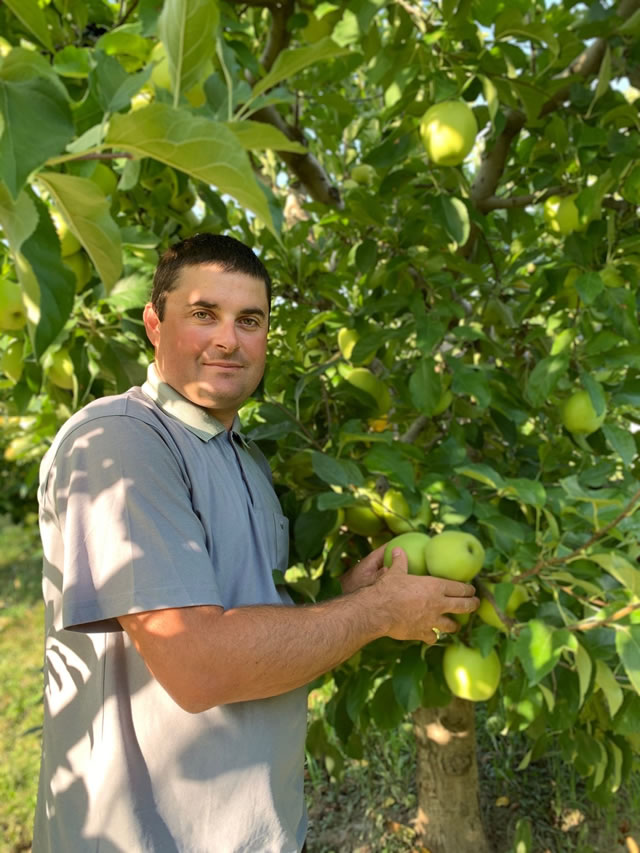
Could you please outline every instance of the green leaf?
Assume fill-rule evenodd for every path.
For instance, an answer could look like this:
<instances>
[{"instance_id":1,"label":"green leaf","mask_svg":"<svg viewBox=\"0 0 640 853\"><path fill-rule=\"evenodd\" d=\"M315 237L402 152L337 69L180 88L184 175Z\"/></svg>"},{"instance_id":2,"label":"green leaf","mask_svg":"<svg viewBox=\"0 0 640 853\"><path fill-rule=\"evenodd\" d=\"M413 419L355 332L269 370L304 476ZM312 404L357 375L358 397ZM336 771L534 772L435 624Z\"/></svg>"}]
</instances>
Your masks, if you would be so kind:
<instances>
[{"instance_id":1,"label":"green leaf","mask_svg":"<svg viewBox=\"0 0 640 853\"><path fill-rule=\"evenodd\" d=\"M126 108L134 95L138 92L151 76L151 67L146 68L134 74L127 73L115 57L107 55L101 51L95 51L93 56L94 60L94 65L89 74L89 79L93 93L105 113L117 112Z\"/></svg>"},{"instance_id":2,"label":"green leaf","mask_svg":"<svg viewBox=\"0 0 640 853\"><path fill-rule=\"evenodd\" d=\"M0 182L0 224L11 249L15 253L19 252L24 241L33 233L37 226L39 217L34 203L24 190L15 201L8 192L6 185Z\"/></svg>"},{"instance_id":3,"label":"green leaf","mask_svg":"<svg viewBox=\"0 0 640 853\"><path fill-rule=\"evenodd\" d=\"M478 75L482 83L484 97L487 103L490 118L493 124L495 120L499 107L499 101L497 88L489 78L483 75Z\"/></svg>"},{"instance_id":4,"label":"green leaf","mask_svg":"<svg viewBox=\"0 0 640 853\"><path fill-rule=\"evenodd\" d=\"M350 460L337 459L329 455L314 451L312 454L312 464L314 472L321 479L330 485L347 486L353 485L360 486L364 484L364 478L360 469L356 463Z\"/></svg>"},{"instance_id":5,"label":"green leaf","mask_svg":"<svg viewBox=\"0 0 640 853\"><path fill-rule=\"evenodd\" d=\"M391 446L379 445L370 450L363 461L369 471L386 475L400 484L410 489L414 489L415 483L413 465L404 455L396 443Z\"/></svg>"},{"instance_id":6,"label":"green leaf","mask_svg":"<svg viewBox=\"0 0 640 853\"><path fill-rule=\"evenodd\" d=\"M611 717L614 717L622 705L623 699L623 691L615 676L611 670L603 661L598 659L596 662L596 671L595 682L597 686L604 693L609 709Z\"/></svg>"},{"instance_id":7,"label":"green leaf","mask_svg":"<svg viewBox=\"0 0 640 853\"><path fill-rule=\"evenodd\" d=\"M599 295L604 290L605 286L599 274L594 272L589 272L579 275L574 284L579 295L585 305L591 305Z\"/></svg>"},{"instance_id":8,"label":"green leaf","mask_svg":"<svg viewBox=\"0 0 640 853\"><path fill-rule=\"evenodd\" d=\"M31 172L40 167L51 157L63 151L66 145L75 135L69 104L56 85L46 78L15 81L0 80L0 111L5 121L5 129L0 140L0 175L15 199ZM33 123L37 116L37 131Z\"/></svg>"},{"instance_id":9,"label":"green leaf","mask_svg":"<svg viewBox=\"0 0 640 853\"><path fill-rule=\"evenodd\" d=\"M405 715L405 711L396 699L392 679L387 679L380 684L373 697L370 703L370 708L373 719L381 729L386 730L396 727L401 723Z\"/></svg>"},{"instance_id":10,"label":"green leaf","mask_svg":"<svg viewBox=\"0 0 640 853\"><path fill-rule=\"evenodd\" d=\"M556 666L564 649L575 651L577 644L576 638L569 631L562 629L557 629L537 619L532 619L524 627L515 643L515 651L522 664L531 684L537 684Z\"/></svg>"},{"instance_id":11,"label":"green leaf","mask_svg":"<svg viewBox=\"0 0 640 853\"><path fill-rule=\"evenodd\" d=\"M258 121L246 120L227 122L224 125L230 129L238 139L245 150L270 150L283 151L304 154L308 154L308 149L300 143L290 140L284 133L274 126Z\"/></svg>"},{"instance_id":12,"label":"green leaf","mask_svg":"<svg viewBox=\"0 0 640 853\"><path fill-rule=\"evenodd\" d=\"M596 416L603 414L606 409L606 400L602 386L590 374L585 371L581 371L580 374L581 381L583 386L588 393L592 404L594 408Z\"/></svg>"},{"instance_id":13,"label":"green leaf","mask_svg":"<svg viewBox=\"0 0 640 853\"><path fill-rule=\"evenodd\" d=\"M359 272L365 274L374 268L377 260L377 246L375 241L367 237L357 245L355 252L355 262Z\"/></svg>"},{"instance_id":14,"label":"green leaf","mask_svg":"<svg viewBox=\"0 0 640 853\"><path fill-rule=\"evenodd\" d=\"M590 685L593 668L593 663L591 657L586 649L579 643L575 651L576 667L578 674L579 686L580 694L579 705L582 706L588 689Z\"/></svg>"},{"instance_id":15,"label":"green leaf","mask_svg":"<svg viewBox=\"0 0 640 853\"><path fill-rule=\"evenodd\" d=\"M228 193L257 215L274 234L276 233L265 195L257 183L248 157L235 135L223 124L193 115L187 110L175 109L164 104L155 103L143 109L124 115L113 115L106 138L108 144L141 157L152 157L209 184L214 184L221 193Z\"/></svg>"},{"instance_id":16,"label":"green leaf","mask_svg":"<svg viewBox=\"0 0 640 853\"><path fill-rule=\"evenodd\" d=\"M455 468L456 473L461 474L496 489L504 488L505 482L499 473L489 466L483 463L469 463Z\"/></svg>"},{"instance_id":17,"label":"green leaf","mask_svg":"<svg viewBox=\"0 0 640 853\"><path fill-rule=\"evenodd\" d=\"M63 327L71 311L75 294L75 275L64 266L60 253L59 239L49 215L47 206L39 199L34 199L39 216L38 226L35 231L22 245L21 253L29 264L37 281L39 292L37 300L38 308L37 326L33 335L34 353L38 359L54 340ZM29 311L31 319L36 316Z\"/></svg>"},{"instance_id":18,"label":"green leaf","mask_svg":"<svg viewBox=\"0 0 640 853\"><path fill-rule=\"evenodd\" d=\"M442 380L440 374L436 370L436 363L434 358L429 356L421 359L409 380L409 388L412 401L416 409L427 416L432 415L437 406L442 394Z\"/></svg>"},{"instance_id":19,"label":"green leaf","mask_svg":"<svg viewBox=\"0 0 640 853\"><path fill-rule=\"evenodd\" d=\"M640 694L640 625L631 625L622 627L616 631L616 648L631 683L636 692Z\"/></svg>"},{"instance_id":20,"label":"green leaf","mask_svg":"<svg viewBox=\"0 0 640 853\"><path fill-rule=\"evenodd\" d=\"M627 468L630 468L637 456L637 449L633 437L628 430L613 424L605 424L601 427L608 444L620 457Z\"/></svg>"},{"instance_id":21,"label":"green leaf","mask_svg":"<svg viewBox=\"0 0 640 853\"><path fill-rule=\"evenodd\" d=\"M213 55L220 12L217 0L166 0L158 22L158 31L166 50L169 71L175 100L174 105L178 103L180 93L187 91L199 82L206 62Z\"/></svg>"},{"instance_id":22,"label":"green leaf","mask_svg":"<svg viewBox=\"0 0 640 853\"><path fill-rule=\"evenodd\" d=\"M26 29L34 35L47 50L53 51L51 36L47 23L44 11L39 4L37 0L5 0L5 4L20 21Z\"/></svg>"},{"instance_id":23,"label":"green leaf","mask_svg":"<svg viewBox=\"0 0 640 853\"><path fill-rule=\"evenodd\" d=\"M485 409L491 404L491 390L487 376L481 368L464 364L458 358L446 359L453 372L451 388L454 393L469 396L476 399L479 409Z\"/></svg>"},{"instance_id":24,"label":"green leaf","mask_svg":"<svg viewBox=\"0 0 640 853\"><path fill-rule=\"evenodd\" d=\"M534 407L538 407L545 403L560 380L567 372L569 365L569 359L567 354L545 357L539 362L528 377L524 393L526 398Z\"/></svg>"},{"instance_id":25,"label":"green leaf","mask_svg":"<svg viewBox=\"0 0 640 853\"><path fill-rule=\"evenodd\" d=\"M110 204L107 198L95 183L88 179L55 172L41 172L38 177L40 182L47 188L71 230L88 253L107 290L119 279L122 269L121 241L120 232L109 212Z\"/></svg>"},{"instance_id":26,"label":"green leaf","mask_svg":"<svg viewBox=\"0 0 640 853\"><path fill-rule=\"evenodd\" d=\"M355 678L348 681L345 687L346 707L347 712L353 722L357 722L361 710L368 698L371 687L371 675L366 669L361 669L356 673Z\"/></svg>"},{"instance_id":27,"label":"green leaf","mask_svg":"<svg viewBox=\"0 0 640 853\"><path fill-rule=\"evenodd\" d=\"M395 696L399 704L410 714L422 704L423 692L423 681L427 671L427 666L422 656L422 650L420 646L410 646L393 669L392 682Z\"/></svg>"},{"instance_id":28,"label":"green leaf","mask_svg":"<svg viewBox=\"0 0 640 853\"><path fill-rule=\"evenodd\" d=\"M612 75L612 65L611 48L607 44L600 66L597 85L595 93L587 114L590 115L597 100L603 96L608 91Z\"/></svg>"},{"instance_id":29,"label":"green leaf","mask_svg":"<svg viewBox=\"0 0 640 853\"><path fill-rule=\"evenodd\" d=\"M445 228L449 236L454 243L459 246L465 244L469 237L470 231L470 219L468 210L465 204L458 198L446 196L441 196L440 201L444 216L444 220Z\"/></svg>"},{"instance_id":30,"label":"green leaf","mask_svg":"<svg viewBox=\"0 0 640 853\"><path fill-rule=\"evenodd\" d=\"M308 47L291 49L281 52L268 74L254 85L251 95L251 101L281 81L288 80L305 68L318 62L348 54L349 50L338 45L328 36Z\"/></svg>"},{"instance_id":31,"label":"green leaf","mask_svg":"<svg viewBox=\"0 0 640 853\"><path fill-rule=\"evenodd\" d=\"M634 566L618 553L614 552L590 554L589 559L601 566L604 570L621 583L625 589L635 596L640 595L640 570Z\"/></svg>"},{"instance_id":32,"label":"green leaf","mask_svg":"<svg viewBox=\"0 0 640 853\"><path fill-rule=\"evenodd\" d=\"M504 494L515 494L522 502L536 507L541 508L545 505L547 497L546 491L543 485L539 481L522 478L508 478L505 482Z\"/></svg>"},{"instance_id":33,"label":"green leaf","mask_svg":"<svg viewBox=\"0 0 640 853\"><path fill-rule=\"evenodd\" d=\"M294 538L296 550L301 560L305 561L315 558L322 550L327 535L336 523L337 515L336 511L321 511L312 506L297 517L294 526Z\"/></svg>"}]
</instances>

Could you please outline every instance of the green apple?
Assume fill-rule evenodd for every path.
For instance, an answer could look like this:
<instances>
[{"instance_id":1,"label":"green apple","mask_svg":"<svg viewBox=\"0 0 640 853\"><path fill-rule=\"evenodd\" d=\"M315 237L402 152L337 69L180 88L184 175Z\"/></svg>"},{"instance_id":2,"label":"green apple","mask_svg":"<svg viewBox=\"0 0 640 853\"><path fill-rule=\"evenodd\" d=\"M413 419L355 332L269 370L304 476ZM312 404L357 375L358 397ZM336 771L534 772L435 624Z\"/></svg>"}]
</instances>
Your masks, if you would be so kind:
<instances>
[{"instance_id":1,"label":"green apple","mask_svg":"<svg viewBox=\"0 0 640 853\"><path fill-rule=\"evenodd\" d=\"M89 177L102 191L106 196L110 196L115 192L118 181L118 176L105 163L97 162L94 171Z\"/></svg>"},{"instance_id":2,"label":"green apple","mask_svg":"<svg viewBox=\"0 0 640 853\"><path fill-rule=\"evenodd\" d=\"M357 534L365 536L374 536L382 531L384 527L382 519L377 516L369 506L357 504L345 508L344 522L351 531Z\"/></svg>"},{"instance_id":3,"label":"green apple","mask_svg":"<svg viewBox=\"0 0 640 853\"><path fill-rule=\"evenodd\" d=\"M70 231L69 226L58 211L52 210L51 216L59 238L61 247L61 254L63 258L76 253L82 248L80 243L73 233Z\"/></svg>"},{"instance_id":4,"label":"green apple","mask_svg":"<svg viewBox=\"0 0 640 853\"><path fill-rule=\"evenodd\" d=\"M22 329L26 324L26 313L23 302L21 289L18 284L7 279L0 279L0 330L7 331L16 331Z\"/></svg>"},{"instance_id":5,"label":"green apple","mask_svg":"<svg viewBox=\"0 0 640 853\"><path fill-rule=\"evenodd\" d=\"M439 165L451 166L461 164L472 148L478 132L477 122L472 109L464 101L448 100L433 105L426 112L420 121L420 133L424 146L431 161Z\"/></svg>"},{"instance_id":6,"label":"green apple","mask_svg":"<svg viewBox=\"0 0 640 853\"><path fill-rule=\"evenodd\" d=\"M164 44L159 41L153 48L150 55L150 61L155 63L151 75L151 81L154 87L171 91L171 80L168 61Z\"/></svg>"},{"instance_id":7,"label":"green apple","mask_svg":"<svg viewBox=\"0 0 640 853\"><path fill-rule=\"evenodd\" d=\"M0 359L0 371L15 383L19 381L21 377L24 365L23 361L24 345L22 340L14 340L3 353Z\"/></svg>"},{"instance_id":8,"label":"green apple","mask_svg":"<svg viewBox=\"0 0 640 853\"><path fill-rule=\"evenodd\" d=\"M485 553L482 545L476 537L466 532L453 530L443 532L430 539L425 549L425 554L428 572L433 576L468 582L479 573L482 567Z\"/></svg>"},{"instance_id":9,"label":"green apple","mask_svg":"<svg viewBox=\"0 0 640 853\"><path fill-rule=\"evenodd\" d=\"M73 390L74 384L74 365L67 350L62 348L52 355L49 367L47 371L48 377L52 383L61 388L67 390Z\"/></svg>"},{"instance_id":10,"label":"green apple","mask_svg":"<svg viewBox=\"0 0 640 853\"><path fill-rule=\"evenodd\" d=\"M575 434L589 435L599 429L605 419L606 409L601 415L597 416L589 395L587 391L582 390L575 393L565 402L561 414L563 424L568 431Z\"/></svg>"},{"instance_id":11,"label":"green apple","mask_svg":"<svg viewBox=\"0 0 640 853\"><path fill-rule=\"evenodd\" d=\"M92 267L87 255L81 250L64 258L64 264L73 271L76 279L76 283L75 288L76 292L80 292L90 280L92 276Z\"/></svg>"},{"instance_id":12,"label":"green apple","mask_svg":"<svg viewBox=\"0 0 640 853\"><path fill-rule=\"evenodd\" d=\"M398 547L403 549L407 555L408 563L408 573L416 575L424 575L428 574L426 565L425 554L425 550L430 538L426 534L418 532L408 532L400 535L388 542L383 558L383 564L388 567L392 564L392 550Z\"/></svg>"},{"instance_id":13,"label":"green apple","mask_svg":"<svg viewBox=\"0 0 640 853\"><path fill-rule=\"evenodd\" d=\"M386 414L392 406L392 399L388 389L382 380L365 367L356 367L346 371L343 375L347 382L368 394L376 403L379 414Z\"/></svg>"},{"instance_id":14,"label":"green apple","mask_svg":"<svg viewBox=\"0 0 640 853\"><path fill-rule=\"evenodd\" d=\"M377 174L375 168L369 164L357 164L351 170L351 176L358 184L365 185L371 185L373 182Z\"/></svg>"},{"instance_id":15,"label":"green apple","mask_svg":"<svg viewBox=\"0 0 640 853\"><path fill-rule=\"evenodd\" d=\"M578 208L575 203L576 193L568 196L563 197L556 195L551 196L545 201L543 210L545 221L552 232L565 236L580 228Z\"/></svg>"},{"instance_id":16,"label":"green apple","mask_svg":"<svg viewBox=\"0 0 640 853\"><path fill-rule=\"evenodd\" d=\"M501 675L501 665L497 653L493 649L485 658L479 650L456 642L448 646L445 650L442 662L444 678L449 688L454 695L460 698L475 702L488 700L495 692L499 684Z\"/></svg>"},{"instance_id":17,"label":"green apple","mask_svg":"<svg viewBox=\"0 0 640 853\"><path fill-rule=\"evenodd\" d=\"M342 355L346 360L350 360L352 352L359 338L357 331L346 327L339 328L337 339L339 349Z\"/></svg>"},{"instance_id":18,"label":"green apple","mask_svg":"<svg viewBox=\"0 0 640 853\"><path fill-rule=\"evenodd\" d=\"M394 533L399 534L405 533L414 529L410 517L410 508L408 502L401 491L394 489L387 489L382 499L381 509L381 515L388 528ZM374 511L376 511L376 505L374 505Z\"/></svg>"},{"instance_id":19,"label":"green apple","mask_svg":"<svg viewBox=\"0 0 640 853\"><path fill-rule=\"evenodd\" d=\"M486 598L482 598L477 613L480 618L487 624L497 628L503 632L508 633L508 628L504 621L502 620L493 604ZM528 593L523 585L514 585L504 610L504 614L508 617L513 616L521 604L528 599ZM492 583L486 583L487 588L493 594L496 585Z\"/></svg>"}]
</instances>

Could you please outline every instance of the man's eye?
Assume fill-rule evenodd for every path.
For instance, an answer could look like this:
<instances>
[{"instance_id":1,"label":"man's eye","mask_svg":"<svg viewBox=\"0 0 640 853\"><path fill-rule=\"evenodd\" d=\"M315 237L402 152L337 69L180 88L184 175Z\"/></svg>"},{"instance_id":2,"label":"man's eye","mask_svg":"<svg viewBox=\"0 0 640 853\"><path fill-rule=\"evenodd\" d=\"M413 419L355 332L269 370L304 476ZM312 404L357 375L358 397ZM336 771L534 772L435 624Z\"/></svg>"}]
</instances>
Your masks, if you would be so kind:
<instances>
[{"instance_id":1,"label":"man's eye","mask_svg":"<svg viewBox=\"0 0 640 853\"><path fill-rule=\"evenodd\" d=\"M199 319L207 319L210 317L209 316L208 312L202 310L198 310L193 313L194 318Z\"/></svg>"},{"instance_id":2,"label":"man's eye","mask_svg":"<svg viewBox=\"0 0 640 853\"><path fill-rule=\"evenodd\" d=\"M251 327L255 327L259 325L257 320L255 318L251 317L241 318L241 323L245 325L247 325Z\"/></svg>"}]
</instances>

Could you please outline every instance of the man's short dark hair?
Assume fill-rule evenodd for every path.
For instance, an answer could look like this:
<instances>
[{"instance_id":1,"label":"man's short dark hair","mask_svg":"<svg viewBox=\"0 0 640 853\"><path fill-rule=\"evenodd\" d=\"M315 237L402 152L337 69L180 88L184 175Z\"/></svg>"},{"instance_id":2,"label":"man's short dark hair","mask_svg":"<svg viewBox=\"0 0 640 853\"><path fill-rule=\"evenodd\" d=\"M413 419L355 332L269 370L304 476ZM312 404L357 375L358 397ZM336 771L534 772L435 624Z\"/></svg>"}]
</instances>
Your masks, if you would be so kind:
<instances>
[{"instance_id":1,"label":"man's short dark hair","mask_svg":"<svg viewBox=\"0 0 640 853\"><path fill-rule=\"evenodd\" d=\"M199 233L168 248L161 257L154 275L151 302L159 320L163 320L167 294L176 288L180 271L183 267L214 264L220 267L224 272L233 272L242 273L264 281L266 287L269 306L271 302L271 279L264 265L250 247L233 237L208 233Z\"/></svg>"}]
</instances>

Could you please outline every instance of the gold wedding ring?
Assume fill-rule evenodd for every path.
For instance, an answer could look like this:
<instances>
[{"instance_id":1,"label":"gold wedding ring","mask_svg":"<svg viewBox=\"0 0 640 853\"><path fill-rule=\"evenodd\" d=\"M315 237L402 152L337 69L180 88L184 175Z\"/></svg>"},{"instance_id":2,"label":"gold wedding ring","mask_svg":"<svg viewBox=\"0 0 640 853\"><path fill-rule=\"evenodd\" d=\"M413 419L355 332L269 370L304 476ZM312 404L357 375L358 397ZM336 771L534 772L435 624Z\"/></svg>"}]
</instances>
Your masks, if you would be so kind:
<instances>
[{"instance_id":1,"label":"gold wedding ring","mask_svg":"<svg viewBox=\"0 0 640 853\"><path fill-rule=\"evenodd\" d=\"M441 632L437 627L433 627L432 630L436 637L436 641L440 641L439 640L441 636Z\"/></svg>"}]
</instances>

